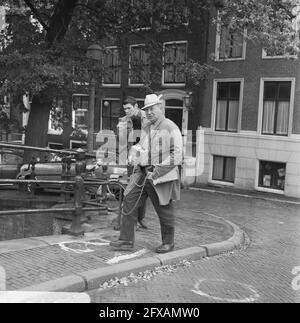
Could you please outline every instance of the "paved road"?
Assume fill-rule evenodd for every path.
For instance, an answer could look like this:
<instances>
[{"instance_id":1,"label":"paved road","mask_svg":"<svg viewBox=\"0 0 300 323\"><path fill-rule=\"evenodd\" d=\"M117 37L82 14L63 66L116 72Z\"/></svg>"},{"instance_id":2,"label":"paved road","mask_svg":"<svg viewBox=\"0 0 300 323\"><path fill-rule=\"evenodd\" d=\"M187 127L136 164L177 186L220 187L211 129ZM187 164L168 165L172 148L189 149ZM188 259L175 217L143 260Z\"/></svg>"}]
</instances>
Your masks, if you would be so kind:
<instances>
[{"instance_id":1,"label":"paved road","mask_svg":"<svg viewBox=\"0 0 300 323\"><path fill-rule=\"evenodd\" d=\"M294 280L294 287L300 286L300 280L292 274L293 268L300 266L300 206L286 203L270 201L204 192L188 192L192 194L194 203L189 200L188 206L183 200L180 206L192 208L197 212L204 212L220 216L237 224L246 232L249 238L249 245L245 248L236 252L207 259L168 270L162 270L150 279L145 274L143 279L137 279L126 286L122 284L115 288L90 291L90 295L93 302L102 303L144 303L162 302L166 303L177 302L181 303L234 302L300 302L300 288L298 292L291 287Z\"/></svg>"}]
</instances>

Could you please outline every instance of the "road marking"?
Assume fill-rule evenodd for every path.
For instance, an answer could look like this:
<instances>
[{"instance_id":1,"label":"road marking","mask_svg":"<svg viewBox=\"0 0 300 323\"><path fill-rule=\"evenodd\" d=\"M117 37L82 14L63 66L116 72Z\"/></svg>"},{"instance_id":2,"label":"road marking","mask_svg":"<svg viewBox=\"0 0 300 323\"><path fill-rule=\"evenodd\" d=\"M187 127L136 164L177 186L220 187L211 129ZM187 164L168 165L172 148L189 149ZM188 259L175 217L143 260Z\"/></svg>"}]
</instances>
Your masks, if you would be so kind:
<instances>
[{"instance_id":1,"label":"road marking","mask_svg":"<svg viewBox=\"0 0 300 323\"><path fill-rule=\"evenodd\" d=\"M82 240L70 241L61 242L57 244L61 249L67 252L72 252L80 254L81 253L90 253L96 251L87 247L89 246L108 246L110 242L110 241L101 238L97 238L97 240L103 241L101 242L91 242ZM77 248L79 249L71 248L73 247L68 247L69 244L74 244L79 245L77 244L84 246L85 249Z\"/></svg>"},{"instance_id":2,"label":"road marking","mask_svg":"<svg viewBox=\"0 0 300 323\"><path fill-rule=\"evenodd\" d=\"M251 303L257 301L260 297L258 293L254 290L252 286L244 284L237 282L227 282L224 280L218 280L200 279L195 285L195 290L192 290L192 292L200 296L201 296L217 301L233 303ZM201 286L200 286L203 282L216 283L214 282L229 283L234 284L241 287L242 288L247 290L250 292L250 296L243 299L225 298L220 297L211 295L204 292L200 290Z\"/></svg>"},{"instance_id":3,"label":"road marking","mask_svg":"<svg viewBox=\"0 0 300 323\"><path fill-rule=\"evenodd\" d=\"M148 250L147 249L143 249L133 253L124 255L116 254L117 255L113 258L107 261L107 264L111 264L110 265L119 263L121 261L135 258L139 257L144 254L148 252Z\"/></svg>"}]
</instances>

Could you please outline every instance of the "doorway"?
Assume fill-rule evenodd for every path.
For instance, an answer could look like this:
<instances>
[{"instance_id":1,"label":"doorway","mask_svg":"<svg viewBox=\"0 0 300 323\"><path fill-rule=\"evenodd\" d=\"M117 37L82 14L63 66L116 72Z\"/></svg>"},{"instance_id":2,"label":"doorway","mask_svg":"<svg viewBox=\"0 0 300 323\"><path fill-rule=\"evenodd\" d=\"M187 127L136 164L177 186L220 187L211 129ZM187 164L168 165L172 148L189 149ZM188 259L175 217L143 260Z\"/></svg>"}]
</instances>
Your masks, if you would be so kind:
<instances>
[{"instance_id":1,"label":"doorway","mask_svg":"<svg viewBox=\"0 0 300 323\"><path fill-rule=\"evenodd\" d=\"M166 105L165 116L173 121L179 128L182 133L183 109L183 102L182 100L174 99L169 99L171 100L166 100Z\"/></svg>"}]
</instances>

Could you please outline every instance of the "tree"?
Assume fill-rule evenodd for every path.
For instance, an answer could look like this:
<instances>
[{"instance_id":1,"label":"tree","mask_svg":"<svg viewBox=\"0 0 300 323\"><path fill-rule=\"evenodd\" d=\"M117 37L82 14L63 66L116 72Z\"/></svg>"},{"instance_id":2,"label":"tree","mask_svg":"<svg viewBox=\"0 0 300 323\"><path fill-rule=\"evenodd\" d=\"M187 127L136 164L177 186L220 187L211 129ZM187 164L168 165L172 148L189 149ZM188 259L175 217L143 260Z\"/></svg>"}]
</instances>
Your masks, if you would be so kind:
<instances>
[{"instance_id":1,"label":"tree","mask_svg":"<svg viewBox=\"0 0 300 323\"><path fill-rule=\"evenodd\" d=\"M29 92L32 101L29 122L26 131L26 144L41 147L46 145L48 119L53 99L57 95L70 97L73 90L73 66L80 66L83 71L93 66L99 77L105 72L103 66L99 63L86 59L86 50L89 45L96 42L104 49L105 40L110 39L124 44L124 35L132 33L146 40L155 48L154 39L166 29L173 30L184 28L188 30L194 26L205 29L210 21L229 25L231 29L241 30L245 27L248 31L248 38L253 41L259 42L275 47L279 44L289 51L299 52L299 38L291 23L295 16L297 5L297 0L179 0L38 0L0 0L0 5L8 6L7 12L8 16L6 28L1 31L0 40L3 51L0 56L1 78L6 80L6 86L1 88L2 93L9 93L15 97L21 98L25 92ZM210 71L210 67L201 62L189 61L187 65L187 72L190 73L191 79L196 84ZM219 12L218 18L209 18L217 5ZM151 30L137 31L143 25L148 27L150 23ZM191 22L188 26L182 24L187 21ZM30 153L25 157L30 159Z\"/></svg>"}]
</instances>

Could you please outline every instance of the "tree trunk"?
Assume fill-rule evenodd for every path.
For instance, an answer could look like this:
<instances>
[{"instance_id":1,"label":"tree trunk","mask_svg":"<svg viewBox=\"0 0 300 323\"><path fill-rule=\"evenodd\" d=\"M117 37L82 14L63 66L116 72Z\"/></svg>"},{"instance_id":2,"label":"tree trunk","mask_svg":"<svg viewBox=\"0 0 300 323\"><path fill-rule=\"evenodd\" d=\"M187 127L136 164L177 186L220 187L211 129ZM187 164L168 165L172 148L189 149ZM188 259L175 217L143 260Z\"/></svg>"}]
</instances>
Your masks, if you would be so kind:
<instances>
[{"instance_id":1,"label":"tree trunk","mask_svg":"<svg viewBox=\"0 0 300 323\"><path fill-rule=\"evenodd\" d=\"M50 111L51 109L52 99L44 92L42 92L38 95L33 97L31 105L30 113L28 123L25 134L25 146L46 147L47 145L48 124ZM37 156L38 154L31 151L25 151L24 158L24 162L26 163L30 162L32 156Z\"/></svg>"}]
</instances>

